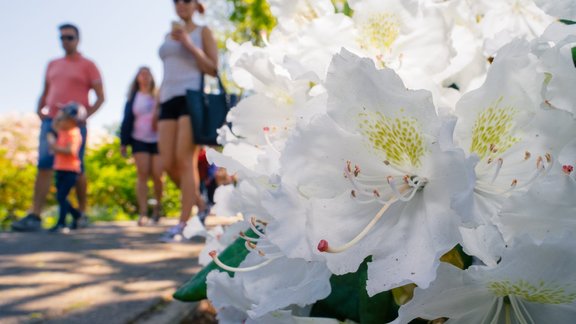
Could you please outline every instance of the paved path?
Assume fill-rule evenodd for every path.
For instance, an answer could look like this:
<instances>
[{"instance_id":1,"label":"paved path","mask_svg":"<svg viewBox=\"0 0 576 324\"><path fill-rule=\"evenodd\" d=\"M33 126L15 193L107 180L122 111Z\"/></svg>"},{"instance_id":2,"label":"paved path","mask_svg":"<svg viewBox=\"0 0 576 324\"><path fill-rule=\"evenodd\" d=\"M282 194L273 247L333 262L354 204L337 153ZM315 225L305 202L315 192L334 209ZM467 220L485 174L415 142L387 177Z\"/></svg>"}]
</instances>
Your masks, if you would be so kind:
<instances>
[{"instance_id":1,"label":"paved path","mask_svg":"<svg viewBox=\"0 0 576 324\"><path fill-rule=\"evenodd\" d=\"M101 223L71 234L27 233L0 233L0 323L145 323L164 309L174 311L191 310L195 305L180 303L171 300L171 295L177 287L200 269L196 258L203 246L202 240L183 243L163 244L156 240L168 225L138 228L132 223Z\"/></svg>"}]
</instances>

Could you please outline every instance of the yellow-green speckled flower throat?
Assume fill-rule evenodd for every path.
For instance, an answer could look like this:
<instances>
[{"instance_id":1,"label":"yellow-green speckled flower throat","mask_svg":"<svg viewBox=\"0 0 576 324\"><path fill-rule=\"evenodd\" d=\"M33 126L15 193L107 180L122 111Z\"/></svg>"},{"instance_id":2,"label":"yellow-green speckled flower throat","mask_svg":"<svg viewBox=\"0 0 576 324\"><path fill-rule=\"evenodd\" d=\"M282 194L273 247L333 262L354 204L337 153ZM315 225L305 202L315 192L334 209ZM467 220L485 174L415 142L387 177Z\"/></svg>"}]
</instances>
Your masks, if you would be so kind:
<instances>
[{"instance_id":1,"label":"yellow-green speckled flower throat","mask_svg":"<svg viewBox=\"0 0 576 324\"><path fill-rule=\"evenodd\" d=\"M524 280L520 280L514 283L507 281L491 282L488 286L489 289L499 297L511 296L511 295L519 297L527 301L544 304L563 304L572 303L576 298L576 292L567 292L564 287L556 285L547 285L545 282L541 281L534 285Z\"/></svg>"},{"instance_id":2,"label":"yellow-green speckled flower throat","mask_svg":"<svg viewBox=\"0 0 576 324\"><path fill-rule=\"evenodd\" d=\"M421 127L415 118L403 116L391 118L386 116L379 112L360 113L360 129L362 134L367 137L373 149L384 154L387 162L397 166L408 166L418 167L425 152L425 148L423 136L420 132Z\"/></svg>"},{"instance_id":3,"label":"yellow-green speckled flower throat","mask_svg":"<svg viewBox=\"0 0 576 324\"><path fill-rule=\"evenodd\" d=\"M483 111L477 116L472 132L472 141L470 151L477 154L482 159L489 157L494 157L504 152L521 139L512 135L512 130L514 126L514 117L517 115L518 111L512 107L498 107L503 98L500 98L492 105Z\"/></svg>"},{"instance_id":4,"label":"yellow-green speckled flower throat","mask_svg":"<svg viewBox=\"0 0 576 324\"><path fill-rule=\"evenodd\" d=\"M381 50L389 49L399 36L399 30L400 30L398 21L395 15L388 13L380 13L370 16L360 27L360 33L359 44L364 48L373 48Z\"/></svg>"}]
</instances>

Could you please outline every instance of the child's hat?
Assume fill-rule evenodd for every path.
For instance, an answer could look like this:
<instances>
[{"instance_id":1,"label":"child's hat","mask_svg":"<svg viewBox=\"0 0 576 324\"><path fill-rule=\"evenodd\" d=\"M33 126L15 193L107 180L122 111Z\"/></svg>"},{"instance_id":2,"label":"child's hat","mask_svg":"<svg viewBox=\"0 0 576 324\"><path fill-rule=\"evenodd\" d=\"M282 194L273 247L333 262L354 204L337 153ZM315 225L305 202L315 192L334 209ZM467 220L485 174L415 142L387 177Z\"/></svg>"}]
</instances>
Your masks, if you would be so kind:
<instances>
[{"instance_id":1,"label":"child's hat","mask_svg":"<svg viewBox=\"0 0 576 324\"><path fill-rule=\"evenodd\" d=\"M73 102L68 104L61 108L61 112L65 115L75 119L77 121L84 121L86 118L86 110L84 106L80 104Z\"/></svg>"}]
</instances>

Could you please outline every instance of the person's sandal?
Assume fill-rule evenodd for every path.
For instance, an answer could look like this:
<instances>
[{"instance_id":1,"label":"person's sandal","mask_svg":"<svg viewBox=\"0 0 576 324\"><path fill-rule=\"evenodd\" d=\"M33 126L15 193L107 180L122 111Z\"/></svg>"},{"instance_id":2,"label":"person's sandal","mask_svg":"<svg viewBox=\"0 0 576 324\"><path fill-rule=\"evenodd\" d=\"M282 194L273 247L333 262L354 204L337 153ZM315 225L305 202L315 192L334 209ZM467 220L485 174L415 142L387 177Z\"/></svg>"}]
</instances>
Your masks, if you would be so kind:
<instances>
[{"instance_id":1,"label":"person's sandal","mask_svg":"<svg viewBox=\"0 0 576 324\"><path fill-rule=\"evenodd\" d=\"M149 219L147 215L140 215L137 221L137 225L140 226L146 226L148 223Z\"/></svg>"}]
</instances>

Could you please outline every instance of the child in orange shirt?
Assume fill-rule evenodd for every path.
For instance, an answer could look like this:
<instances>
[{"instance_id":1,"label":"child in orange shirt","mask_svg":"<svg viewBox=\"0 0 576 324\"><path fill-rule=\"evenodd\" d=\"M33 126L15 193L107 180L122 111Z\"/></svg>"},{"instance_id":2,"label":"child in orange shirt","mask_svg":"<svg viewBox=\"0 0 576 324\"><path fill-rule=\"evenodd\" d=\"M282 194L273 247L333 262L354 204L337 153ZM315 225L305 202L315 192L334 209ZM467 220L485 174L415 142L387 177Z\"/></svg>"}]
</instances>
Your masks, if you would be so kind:
<instances>
[{"instance_id":1,"label":"child in orange shirt","mask_svg":"<svg viewBox=\"0 0 576 324\"><path fill-rule=\"evenodd\" d=\"M81 117L86 115L83 106L74 103L71 103L62 108L58 113L53 122L53 127L58 136L48 133L48 140L51 150L55 153L54 164L57 194L57 199L59 206L59 216L57 224L49 230L52 232L57 232L66 228L66 217L68 213L72 213L73 219L70 229L76 229L78 226L78 220L81 215L77 209L73 208L67 198L68 194L75 185L78 175L81 171L81 162L79 156L79 152L82 141L82 136L77 122L83 118Z\"/></svg>"}]
</instances>

